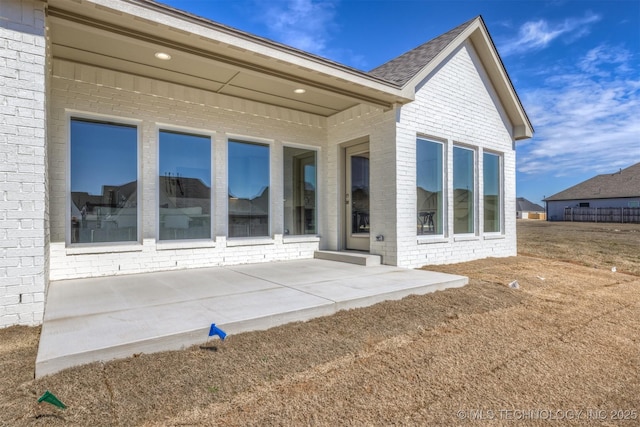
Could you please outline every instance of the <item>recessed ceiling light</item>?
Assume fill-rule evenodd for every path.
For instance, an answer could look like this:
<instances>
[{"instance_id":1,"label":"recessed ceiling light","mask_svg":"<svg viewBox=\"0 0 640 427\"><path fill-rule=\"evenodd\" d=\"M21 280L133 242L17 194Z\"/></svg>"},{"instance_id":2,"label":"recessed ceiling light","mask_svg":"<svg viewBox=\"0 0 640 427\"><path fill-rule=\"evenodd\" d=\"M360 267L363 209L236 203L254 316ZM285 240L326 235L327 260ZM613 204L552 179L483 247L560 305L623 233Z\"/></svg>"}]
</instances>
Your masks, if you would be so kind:
<instances>
[{"instance_id":1,"label":"recessed ceiling light","mask_svg":"<svg viewBox=\"0 0 640 427\"><path fill-rule=\"evenodd\" d=\"M158 52L154 54L156 58L162 60L170 60L172 56L167 53L163 52Z\"/></svg>"},{"instance_id":2,"label":"recessed ceiling light","mask_svg":"<svg viewBox=\"0 0 640 427\"><path fill-rule=\"evenodd\" d=\"M302 94L306 92L306 90L302 88L298 88L294 90L294 93L298 94Z\"/></svg>"}]
</instances>

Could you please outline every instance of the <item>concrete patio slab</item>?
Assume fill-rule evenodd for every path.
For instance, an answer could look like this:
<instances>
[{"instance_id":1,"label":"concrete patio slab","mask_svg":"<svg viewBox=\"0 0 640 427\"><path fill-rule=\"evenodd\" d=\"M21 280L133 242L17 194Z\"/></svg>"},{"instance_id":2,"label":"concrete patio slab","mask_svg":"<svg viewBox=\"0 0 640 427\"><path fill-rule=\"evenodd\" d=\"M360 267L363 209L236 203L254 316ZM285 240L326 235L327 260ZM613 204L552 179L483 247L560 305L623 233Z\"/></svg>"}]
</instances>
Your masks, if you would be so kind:
<instances>
[{"instance_id":1,"label":"concrete patio slab","mask_svg":"<svg viewBox=\"0 0 640 427\"><path fill-rule=\"evenodd\" d=\"M176 271L52 282L49 288L36 365L36 377L54 373L72 366L130 356L134 354L180 349L207 341L210 324L214 323L229 334L265 329L293 321L305 321L315 317L330 315L340 310L371 305L384 300L399 299L410 294L423 294L447 288L465 286L466 277L386 266L363 266L316 259L305 260Z\"/></svg>"}]
</instances>

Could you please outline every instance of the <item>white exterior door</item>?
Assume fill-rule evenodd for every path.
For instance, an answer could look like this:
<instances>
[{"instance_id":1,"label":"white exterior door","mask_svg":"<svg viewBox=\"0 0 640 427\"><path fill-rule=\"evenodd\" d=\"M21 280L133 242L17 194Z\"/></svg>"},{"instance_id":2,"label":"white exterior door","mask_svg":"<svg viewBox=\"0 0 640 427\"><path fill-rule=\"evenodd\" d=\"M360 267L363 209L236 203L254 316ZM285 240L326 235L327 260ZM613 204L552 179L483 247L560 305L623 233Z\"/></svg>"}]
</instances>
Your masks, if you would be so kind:
<instances>
[{"instance_id":1,"label":"white exterior door","mask_svg":"<svg viewBox=\"0 0 640 427\"><path fill-rule=\"evenodd\" d=\"M346 171L345 176L346 180L345 185L346 192L345 197L346 206L345 213L345 237L346 249L365 251L370 251L370 246L369 197L370 192L369 181L369 149L368 142L347 148L345 161Z\"/></svg>"}]
</instances>

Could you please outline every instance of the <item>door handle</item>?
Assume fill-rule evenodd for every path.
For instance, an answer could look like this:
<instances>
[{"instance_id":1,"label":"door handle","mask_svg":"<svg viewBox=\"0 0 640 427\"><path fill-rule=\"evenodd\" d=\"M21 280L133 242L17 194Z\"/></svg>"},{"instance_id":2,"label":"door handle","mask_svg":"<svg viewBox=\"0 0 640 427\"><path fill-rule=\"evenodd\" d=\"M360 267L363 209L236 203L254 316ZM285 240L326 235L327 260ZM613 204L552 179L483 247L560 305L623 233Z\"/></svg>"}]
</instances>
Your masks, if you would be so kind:
<instances>
[{"instance_id":1,"label":"door handle","mask_svg":"<svg viewBox=\"0 0 640 427\"><path fill-rule=\"evenodd\" d=\"M346 193L345 200L345 202L348 206L349 202L349 193Z\"/></svg>"}]
</instances>

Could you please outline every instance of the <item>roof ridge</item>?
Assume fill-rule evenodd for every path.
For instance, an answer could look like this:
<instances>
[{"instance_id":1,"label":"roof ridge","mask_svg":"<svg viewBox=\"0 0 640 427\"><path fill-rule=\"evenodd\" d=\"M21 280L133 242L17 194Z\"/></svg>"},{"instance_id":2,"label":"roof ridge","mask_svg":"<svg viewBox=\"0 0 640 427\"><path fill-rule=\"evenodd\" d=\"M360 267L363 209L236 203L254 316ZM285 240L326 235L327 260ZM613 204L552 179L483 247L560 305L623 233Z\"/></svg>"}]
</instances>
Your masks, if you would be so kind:
<instances>
[{"instance_id":1,"label":"roof ridge","mask_svg":"<svg viewBox=\"0 0 640 427\"><path fill-rule=\"evenodd\" d=\"M546 201L566 200L589 199L621 198L636 197L640 197L640 161L616 172L596 175L544 199Z\"/></svg>"},{"instance_id":2,"label":"roof ridge","mask_svg":"<svg viewBox=\"0 0 640 427\"><path fill-rule=\"evenodd\" d=\"M473 18L442 34L392 59L369 71L368 74L388 81L403 86L408 82L428 64L443 50L461 33L470 25L478 19L482 19L480 14Z\"/></svg>"}]
</instances>

